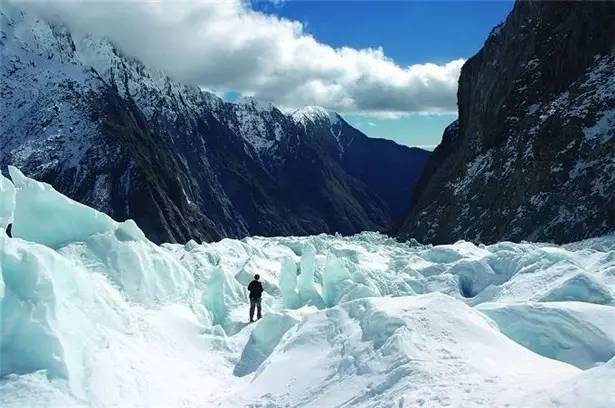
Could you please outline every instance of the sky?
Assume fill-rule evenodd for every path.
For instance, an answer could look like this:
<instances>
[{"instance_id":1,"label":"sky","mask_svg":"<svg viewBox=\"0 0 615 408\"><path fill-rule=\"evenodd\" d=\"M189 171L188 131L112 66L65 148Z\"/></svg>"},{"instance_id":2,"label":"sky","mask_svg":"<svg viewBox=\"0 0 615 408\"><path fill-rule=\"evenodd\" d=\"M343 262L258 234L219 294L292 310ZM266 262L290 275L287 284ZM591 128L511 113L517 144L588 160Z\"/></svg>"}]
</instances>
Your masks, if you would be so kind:
<instances>
[{"instance_id":1,"label":"sky","mask_svg":"<svg viewBox=\"0 0 615 408\"><path fill-rule=\"evenodd\" d=\"M433 146L439 142L444 127L456 117L456 94L458 77L462 64L481 47L492 27L503 21L512 7L512 1L482 2L350 1L242 0L40 0L29 2L6 0L43 16L66 23L76 36L89 34L108 37L125 53L141 60L147 65L164 71L174 79L210 90L231 100L243 95L269 101L286 111L309 105L317 105L340 112L349 122L370 136L389 138L406 145Z\"/></svg>"},{"instance_id":2,"label":"sky","mask_svg":"<svg viewBox=\"0 0 615 408\"><path fill-rule=\"evenodd\" d=\"M287 1L283 2L253 1L253 7L258 10L302 22L306 31L322 42L335 47L349 46L357 49L382 47L385 55L401 66L429 63L443 64L456 59L467 59L477 52L493 27L504 20L512 8L513 1L495 1ZM455 112L420 113L388 115L377 115L343 114L345 119L369 136L393 139L397 143L433 149L441 139L444 128L458 116Z\"/></svg>"}]
</instances>

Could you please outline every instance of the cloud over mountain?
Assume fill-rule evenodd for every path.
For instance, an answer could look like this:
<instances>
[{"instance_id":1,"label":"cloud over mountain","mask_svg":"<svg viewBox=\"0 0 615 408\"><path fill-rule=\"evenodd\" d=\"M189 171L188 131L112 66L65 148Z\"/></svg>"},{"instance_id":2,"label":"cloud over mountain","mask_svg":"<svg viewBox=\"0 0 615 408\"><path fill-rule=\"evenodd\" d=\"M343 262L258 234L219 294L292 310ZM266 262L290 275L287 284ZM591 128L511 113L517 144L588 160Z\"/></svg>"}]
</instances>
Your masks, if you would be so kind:
<instances>
[{"instance_id":1,"label":"cloud over mountain","mask_svg":"<svg viewBox=\"0 0 615 408\"><path fill-rule=\"evenodd\" d=\"M403 67L386 57L383 48L354 49L349 47L335 48L320 42L306 32L302 23L262 13L251 9L248 3L239 0L219 1L187 1L173 2L166 0L158 2L126 1L54 1L14 3L20 7L27 7L45 16L63 20L73 31L108 36L126 53L165 71L174 78L217 91L233 90L273 102L283 107L295 107L314 104L342 111L381 113L456 111L456 93L458 77L463 60L454 60L442 65L428 63Z\"/></svg>"}]
</instances>

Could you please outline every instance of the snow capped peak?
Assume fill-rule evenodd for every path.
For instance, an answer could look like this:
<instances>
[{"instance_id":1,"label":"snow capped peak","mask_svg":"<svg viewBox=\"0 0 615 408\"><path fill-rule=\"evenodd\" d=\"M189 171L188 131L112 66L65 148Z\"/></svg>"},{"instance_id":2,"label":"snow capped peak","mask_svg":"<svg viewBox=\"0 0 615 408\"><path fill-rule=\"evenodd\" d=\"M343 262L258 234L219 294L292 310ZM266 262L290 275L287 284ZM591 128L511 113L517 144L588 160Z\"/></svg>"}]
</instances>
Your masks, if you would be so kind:
<instances>
[{"instance_id":1,"label":"snow capped peak","mask_svg":"<svg viewBox=\"0 0 615 408\"><path fill-rule=\"evenodd\" d=\"M338 113L331 111L319 106L307 106L293 112L290 116L293 121L307 130L308 125L323 125L329 128L329 132L334 140L338 147L338 152L341 156L344 150L344 147L341 139L342 131L342 118Z\"/></svg>"},{"instance_id":2,"label":"snow capped peak","mask_svg":"<svg viewBox=\"0 0 615 408\"><path fill-rule=\"evenodd\" d=\"M257 99L257 98L250 96L243 96L235 103L239 107L245 107L250 108L259 112L267 112L271 111L276 108L271 102Z\"/></svg>"},{"instance_id":3,"label":"snow capped peak","mask_svg":"<svg viewBox=\"0 0 615 408\"><path fill-rule=\"evenodd\" d=\"M329 121L331 125L337 124L339 122L340 118L336 112L328 110L320 106L307 106L296 110L291 114L291 118L297 123L305 126L309 123L315 123L323 121Z\"/></svg>"}]
</instances>

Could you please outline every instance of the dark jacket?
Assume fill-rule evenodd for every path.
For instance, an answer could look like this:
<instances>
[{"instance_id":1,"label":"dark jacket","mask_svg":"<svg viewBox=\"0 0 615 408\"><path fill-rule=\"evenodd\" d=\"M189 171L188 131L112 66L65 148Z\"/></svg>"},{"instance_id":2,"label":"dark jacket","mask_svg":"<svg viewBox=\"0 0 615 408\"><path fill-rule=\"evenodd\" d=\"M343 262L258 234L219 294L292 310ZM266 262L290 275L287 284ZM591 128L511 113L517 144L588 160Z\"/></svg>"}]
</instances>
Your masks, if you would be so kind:
<instances>
[{"instance_id":1,"label":"dark jacket","mask_svg":"<svg viewBox=\"0 0 615 408\"><path fill-rule=\"evenodd\" d=\"M250 292L249 297L251 299L260 299L263 291L262 283L256 280L253 280L248 286L248 291Z\"/></svg>"}]
</instances>

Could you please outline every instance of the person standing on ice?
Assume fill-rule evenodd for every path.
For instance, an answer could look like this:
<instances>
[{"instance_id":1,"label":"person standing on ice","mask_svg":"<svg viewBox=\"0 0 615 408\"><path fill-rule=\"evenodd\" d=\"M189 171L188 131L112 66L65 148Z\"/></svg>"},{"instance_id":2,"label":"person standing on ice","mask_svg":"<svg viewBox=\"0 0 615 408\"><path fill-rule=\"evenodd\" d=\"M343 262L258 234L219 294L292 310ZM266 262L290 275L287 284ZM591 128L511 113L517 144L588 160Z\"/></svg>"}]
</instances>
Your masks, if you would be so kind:
<instances>
[{"instance_id":1,"label":"person standing on ice","mask_svg":"<svg viewBox=\"0 0 615 408\"><path fill-rule=\"evenodd\" d=\"M260 276L256 274L253 281L248 285L249 296L250 302L250 322L254 322L254 318L253 320L255 306L257 310L257 319L261 319L262 316L261 311L261 299L263 290L263 286L259 280Z\"/></svg>"}]
</instances>

